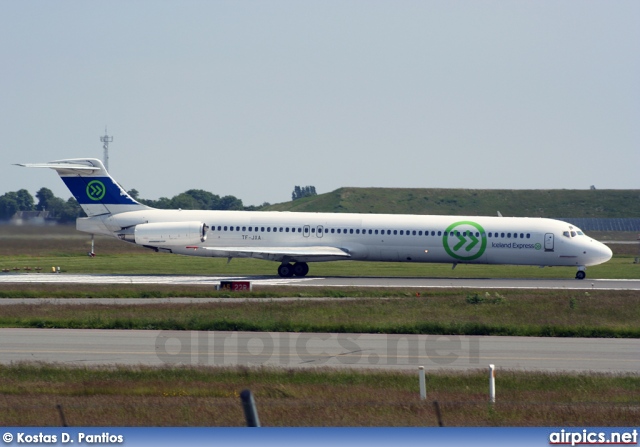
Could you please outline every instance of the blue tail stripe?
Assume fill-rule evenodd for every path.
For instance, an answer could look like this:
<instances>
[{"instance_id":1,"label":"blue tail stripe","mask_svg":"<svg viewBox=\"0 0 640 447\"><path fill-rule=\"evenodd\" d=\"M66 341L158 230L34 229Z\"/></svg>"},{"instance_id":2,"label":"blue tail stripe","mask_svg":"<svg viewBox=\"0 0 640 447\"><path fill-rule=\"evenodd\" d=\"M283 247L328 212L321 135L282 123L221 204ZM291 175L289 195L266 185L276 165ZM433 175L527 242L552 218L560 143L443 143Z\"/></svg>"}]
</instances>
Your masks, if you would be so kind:
<instances>
[{"instance_id":1,"label":"blue tail stripe","mask_svg":"<svg viewBox=\"0 0 640 447\"><path fill-rule=\"evenodd\" d=\"M134 200L110 177L79 177L62 177L62 179L73 195L80 204L131 205L136 205L139 203Z\"/></svg>"}]
</instances>

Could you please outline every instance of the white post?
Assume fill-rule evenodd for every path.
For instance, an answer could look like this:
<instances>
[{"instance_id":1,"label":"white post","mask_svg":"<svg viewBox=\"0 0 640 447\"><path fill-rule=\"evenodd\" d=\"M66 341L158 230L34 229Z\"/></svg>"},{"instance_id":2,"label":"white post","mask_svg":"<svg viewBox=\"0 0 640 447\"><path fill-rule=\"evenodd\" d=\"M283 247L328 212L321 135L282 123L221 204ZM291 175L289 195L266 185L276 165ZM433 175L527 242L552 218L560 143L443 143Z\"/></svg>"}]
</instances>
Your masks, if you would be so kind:
<instances>
[{"instance_id":1,"label":"white post","mask_svg":"<svg viewBox=\"0 0 640 447\"><path fill-rule=\"evenodd\" d=\"M489 387L490 401L491 403L495 403L495 365L490 363L489 368Z\"/></svg>"},{"instance_id":2,"label":"white post","mask_svg":"<svg viewBox=\"0 0 640 447\"><path fill-rule=\"evenodd\" d=\"M420 366L419 369L419 378L420 394L421 400L425 400L426 398L426 386L425 375L424 366Z\"/></svg>"}]
</instances>

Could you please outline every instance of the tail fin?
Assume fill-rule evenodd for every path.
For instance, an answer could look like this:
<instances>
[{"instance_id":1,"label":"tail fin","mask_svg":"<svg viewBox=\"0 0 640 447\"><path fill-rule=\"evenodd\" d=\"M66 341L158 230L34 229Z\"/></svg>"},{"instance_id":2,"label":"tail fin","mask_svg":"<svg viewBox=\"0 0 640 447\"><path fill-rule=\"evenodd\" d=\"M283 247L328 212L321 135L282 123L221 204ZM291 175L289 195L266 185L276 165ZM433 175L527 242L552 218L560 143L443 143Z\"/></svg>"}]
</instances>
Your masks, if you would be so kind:
<instances>
[{"instance_id":1,"label":"tail fin","mask_svg":"<svg viewBox=\"0 0 640 447\"><path fill-rule=\"evenodd\" d=\"M119 213L123 212L149 209L151 208L136 201L111 177L100 160L96 159L65 159L46 163L32 164L18 164L18 166L33 168L50 168L56 170L75 198L89 217Z\"/></svg>"}]
</instances>

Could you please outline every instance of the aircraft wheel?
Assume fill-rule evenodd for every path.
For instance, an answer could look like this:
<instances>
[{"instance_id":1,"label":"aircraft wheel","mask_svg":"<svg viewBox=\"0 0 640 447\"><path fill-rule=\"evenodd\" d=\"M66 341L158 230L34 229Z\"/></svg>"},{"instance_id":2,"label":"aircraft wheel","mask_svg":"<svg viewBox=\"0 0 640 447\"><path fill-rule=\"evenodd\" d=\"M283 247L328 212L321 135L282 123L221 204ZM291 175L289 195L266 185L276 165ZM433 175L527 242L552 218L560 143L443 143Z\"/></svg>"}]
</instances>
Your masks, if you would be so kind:
<instances>
[{"instance_id":1,"label":"aircraft wheel","mask_svg":"<svg viewBox=\"0 0 640 447\"><path fill-rule=\"evenodd\" d=\"M586 275L586 272L582 270L581 270L576 273L576 279L581 280L585 279Z\"/></svg>"},{"instance_id":2,"label":"aircraft wheel","mask_svg":"<svg viewBox=\"0 0 640 447\"><path fill-rule=\"evenodd\" d=\"M294 273L294 270L292 265L287 263L282 263L278 268L278 273L280 277L292 277Z\"/></svg>"},{"instance_id":3,"label":"aircraft wheel","mask_svg":"<svg viewBox=\"0 0 640 447\"><path fill-rule=\"evenodd\" d=\"M293 271L294 275L299 277L303 277L307 275L309 271L309 267L307 263L303 262L298 262L293 265Z\"/></svg>"}]
</instances>

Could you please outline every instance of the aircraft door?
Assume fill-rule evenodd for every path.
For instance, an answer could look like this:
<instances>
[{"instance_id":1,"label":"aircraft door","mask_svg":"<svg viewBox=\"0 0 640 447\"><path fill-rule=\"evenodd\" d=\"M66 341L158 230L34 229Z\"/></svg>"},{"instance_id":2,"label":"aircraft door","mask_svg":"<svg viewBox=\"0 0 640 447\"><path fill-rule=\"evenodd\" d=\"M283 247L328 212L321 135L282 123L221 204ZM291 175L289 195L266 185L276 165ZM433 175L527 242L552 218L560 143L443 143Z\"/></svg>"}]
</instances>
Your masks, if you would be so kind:
<instances>
[{"instance_id":1,"label":"aircraft door","mask_svg":"<svg viewBox=\"0 0 640 447\"><path fill-rule=\"evenodd\" d=\"M308 238L310 234L310 227L309 225L305 225L303 228L303 236Z\"/></svg>"},{"instance_id":2,"label":"aircraft door","mask_svg":"<svg viewBox=\"0 0 640 447\"><path fill-rule=\"evenodd\" d=\"M545 235L544 244L544 248L546 252L553 252L554 250L554 235L551 233L546 233Z\"/></svg>"},{"instance_id":3,"label":"aircraft door","mask_svg":"<svg viewBox=\"0 0 640 447\"><path fill-rule=\"evenodd\" d=\"M317 226L316 232L316 236L319 238L322 238L323 236L323 226Z\"/></svg>"}]
</instances>

